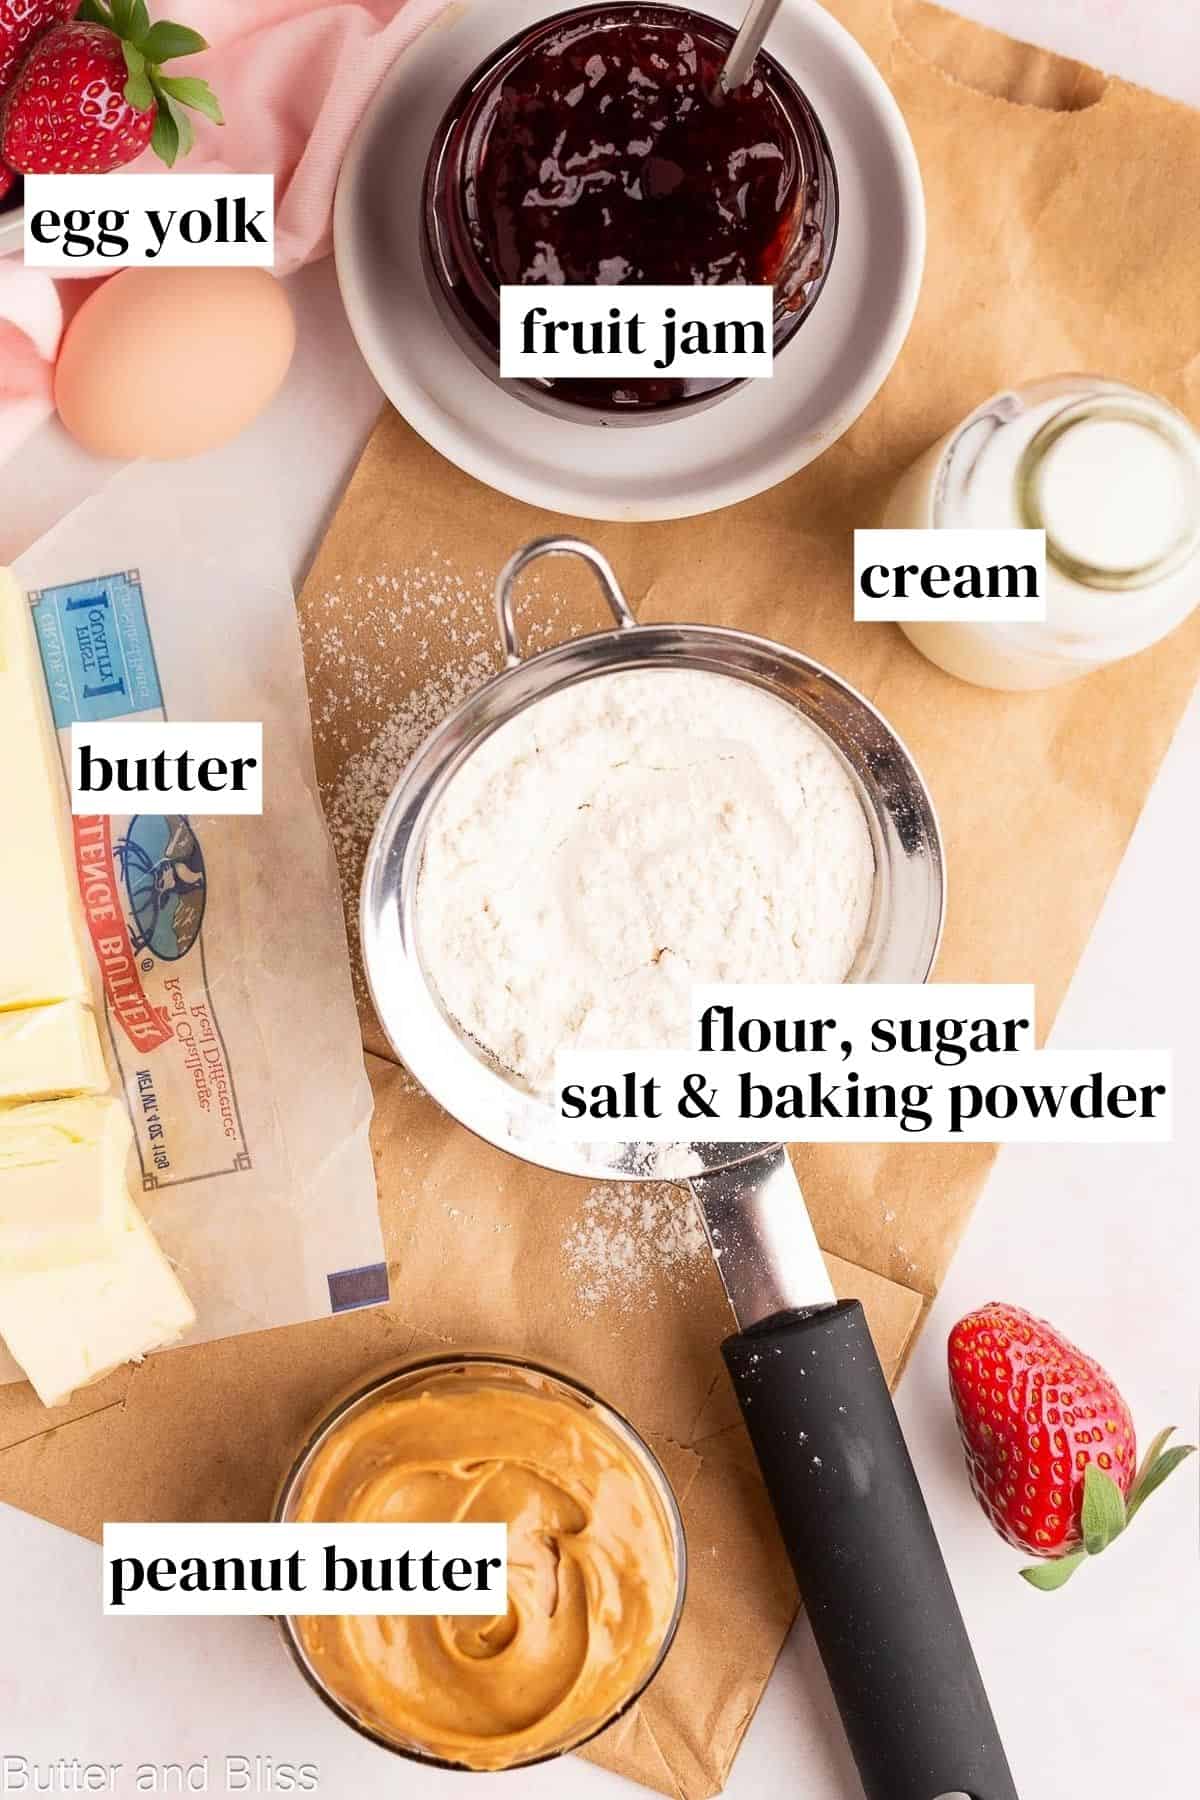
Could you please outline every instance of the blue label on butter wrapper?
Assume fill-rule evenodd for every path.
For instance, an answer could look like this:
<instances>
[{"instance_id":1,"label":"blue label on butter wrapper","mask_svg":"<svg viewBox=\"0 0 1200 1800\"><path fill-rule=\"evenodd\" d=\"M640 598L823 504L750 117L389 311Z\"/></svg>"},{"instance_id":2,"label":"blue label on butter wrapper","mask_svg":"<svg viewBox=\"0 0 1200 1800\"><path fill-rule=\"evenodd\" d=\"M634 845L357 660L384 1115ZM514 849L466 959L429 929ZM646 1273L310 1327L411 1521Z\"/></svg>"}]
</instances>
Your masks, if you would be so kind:
<instances>
[{"instance_id":1,"label":"blue label on butter wrapper","mask_svg":"<svg viewBox=\"0 0 1200 1800\"><path fill-rule=\"evenodd\" d=\"M254 1164L244 1132L237 1083L208 979L204 934L210 872L199 823L182 814L77 813L71 814L71 838L81 903L104 998L110 1041L130 1110L145 1191L251 1170ZM71 726L105 721L163 719L165 710L141 579L135 570L37 590L28 595L61 756L69 764Z\"/></svg>"},{"instance_id":2,"label":"blue label on butter wrapper","mask_svg":"<svg viewBox=\"0 0 1200 1800\"><path fill-rule=\"evenodd\" d=\"M140 582L135 570L45 589L31 595L33 618L56 727L59 731L76 722L93 722L162 710L162 697Z\"/></svg>"},{"instance_id":3,"label":"blue label on butter wrapper","mask_svg":"<svg viewBox=\"0 0 1200 1800\"><path fill-rule=\"evenodd\" d=\"M336 1313L387 1303L390 1297L388 1265L384 1262L328 1273L326 1278L331 1312Z\"/></svg>"}]
</instances>

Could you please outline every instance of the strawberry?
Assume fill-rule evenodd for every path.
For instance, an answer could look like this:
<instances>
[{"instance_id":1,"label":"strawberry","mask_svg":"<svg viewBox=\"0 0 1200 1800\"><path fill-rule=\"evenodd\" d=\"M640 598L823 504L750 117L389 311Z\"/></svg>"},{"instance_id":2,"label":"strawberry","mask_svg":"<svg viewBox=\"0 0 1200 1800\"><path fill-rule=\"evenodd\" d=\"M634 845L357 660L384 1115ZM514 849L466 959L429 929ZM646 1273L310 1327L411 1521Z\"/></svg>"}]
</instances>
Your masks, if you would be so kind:
<instances>
[{"instance_id":1,"label":"strawberry","mask_svg":"<svg viewBox=\"0 0 1200 1800\"><path fill-rule=\"evenodd\" d=\"M191 148L194 137L186 108L194 108L218 124L223 122L217 100L204 81L163 75L162 63L206 49L205 40L192 30L166 22L151 23L144 0L83 0L77 19L55 25L34 43L21 65L0 111L0 158L19 173L105 172L125 165L151 145L168 167Z\"/></svg>"},{"instance_id":2,"label":"strawberry","mask_svg":"<svg viewBox=\"0 0 1200 1800\"><path fill-rule=\"evenodd\" d=\"M0 0L0 96L7 90L31 44L54 25L72 17L80 0Z\"/></svg>"},{"instance_id":3,"label":"strawberry","mask_svg":"<svg viewBox=\"0 0 1200 1800\"><path fill-rule=\"evenodd\" d=\"M154 100L145 111L132 107L123 96L128 74L119 38L103 27L77 23L60 25L43 37L30 53L11 90L0 129L0 155L23 174L105 172L131 161L148 146L155 126L156 110Z\"/></svg>"},{"instance_id":4,"label":"strawberry","mask_svg":"<svg viewBox=\"0 0 1200 1800\"><path fill-rule=\"evenodd\" d=\"M1128 1406L1104 1369L1043 1321L1015 1306L994 1303L964 1317L951 1331L948 1348L950 1386L972 1487L995 1529L1011 1544L1047 1561L1020 1572L1034 1586L1047 1590L1061 1586L1087 1557L1101 1553L1129 1523L1147 1497L1195 1447L1179 1445L1166 1449L1173 1426L1156 1436L1140 1468L1136 1467L1136 1438Z\"/></svg>"}]
</instances>

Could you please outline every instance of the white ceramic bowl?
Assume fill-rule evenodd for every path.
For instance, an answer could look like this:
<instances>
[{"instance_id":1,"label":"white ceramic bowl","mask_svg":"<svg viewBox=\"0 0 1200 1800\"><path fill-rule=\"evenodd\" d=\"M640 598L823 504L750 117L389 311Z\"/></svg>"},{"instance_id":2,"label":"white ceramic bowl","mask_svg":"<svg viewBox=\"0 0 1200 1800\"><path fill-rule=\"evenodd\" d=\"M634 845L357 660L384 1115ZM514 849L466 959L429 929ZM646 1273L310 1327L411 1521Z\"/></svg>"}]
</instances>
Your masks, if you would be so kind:
<instances>
[{"instance_id":1,"label":"white ceramic bowl","mask_svg":"<svg viewBox=\"0 0 1200 1800\"><path fill-rule=\"evenodd\" d=\"M394 65L361 121L342 168L335 209L335 251L339 280L351 327L376 379L402 416L439 452L484 483L531 504L592 519L647 520L689 516L724 507L771 487L814 460L849 428L882 385L903 343L916 305L924 260L925 216L919 169L907 128L888 86L856 40L819 5L785 3L771 29L767 47L807 94L831 141L840 197L838 242L824 291L772 378L750 382L705 412L626 431L541 415L473 366L450 336L428 291L420 253L420 203L426 156L444 111L466 78L502 41L541 18L564 9L562 0L460 0L428 28ZM700 10L730 23L740 20L746 0L696 0Z\"/></svg>"}]
</instances>

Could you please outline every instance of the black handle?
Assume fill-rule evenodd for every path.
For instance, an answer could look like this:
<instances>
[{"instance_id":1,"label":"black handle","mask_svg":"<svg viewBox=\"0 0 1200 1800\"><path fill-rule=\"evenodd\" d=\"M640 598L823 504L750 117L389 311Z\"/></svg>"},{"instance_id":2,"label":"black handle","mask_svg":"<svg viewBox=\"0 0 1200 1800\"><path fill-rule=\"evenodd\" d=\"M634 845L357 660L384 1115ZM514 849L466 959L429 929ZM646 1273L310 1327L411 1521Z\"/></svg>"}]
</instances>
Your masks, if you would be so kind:
<instances>
[{"instance_id":1,"label":"black handle","mask_svg":"<svg viewBox=\"0 0 1200 1800\"><path fill-rule=\"evenodd\" d=\"M978 1800L1018 1800L969 1640L862 1310L857 1300L811 1311L783 1314L725 1340L723 1353L869 1800L935 1800L947 1794Z\"/></svg>"}]
</instances>

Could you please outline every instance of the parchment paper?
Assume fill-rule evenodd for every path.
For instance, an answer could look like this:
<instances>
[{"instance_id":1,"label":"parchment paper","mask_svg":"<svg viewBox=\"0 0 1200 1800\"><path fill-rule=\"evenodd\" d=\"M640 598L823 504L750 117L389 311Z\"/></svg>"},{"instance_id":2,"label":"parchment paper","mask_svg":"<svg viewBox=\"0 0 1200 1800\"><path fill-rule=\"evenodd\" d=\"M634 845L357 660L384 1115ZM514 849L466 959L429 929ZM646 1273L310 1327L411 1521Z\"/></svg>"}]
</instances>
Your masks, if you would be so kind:
<instances>
[{"instance_id":1,"label":"parchment paper","mask_svg":"<svg viewBox=\"0 0 1200 1800\"><path fill-rule=\"evenodd\" d=\"M923 296L911 337L879 398L840 444L794 480L728 513L678 524L604 527L545 514L497 496L453 470L388 413L368 448L301 600L319 772L348 892L378 785L466 683L495 665L486 589L511 549L543 531L577 530L607 550L642 618L733 622L792 643L831 665L871 696L908 740L929 778L944 823L952 886L942 980L1036 980L1042 1033L1049 1027L1200 665L1200 616L1161 647L1075 687L1006 697L963 687L924 662L894 628L851 623L851 529L874 521L889 483L918 452L997 386L1069 368L1092 368L1157 390L1195 416L1200 410L1195 297L1200 284L1200 123L1194 113L922 6L838 0L830 8L855 32L888 78L913 132L926 183L931 246ZM631 1288L597 1257L570 1253L593 1203L586 1185L524 1167L470 1140L382 1056L368 1056L377 1109L373 1137L394 1296L389 1308L161 1356L76 1401L75 1423L48 1436L0 1394L0 1496L93 1536L105 1518L249 1518L263 1513L292 1436L339 1384L427 1339L524 1349L577 1370L652 1435L682 1496L693 1577L679 1642L644 1703L595 1746L595 1758L662 1792L691 1799L720 1789L794 1612L795 1595L727 1394L716 1348L730 1321L714 1271L690 1256ZM797 1151L800 1175L840 1291L861 1293L890 1373L898 1371L924 1297L935 1291L990 1161L988 1150L911 1146ZM522 613L536 644L597 623L598 597L557 570L530 582Z\"/></svg>"}]
</instances>

